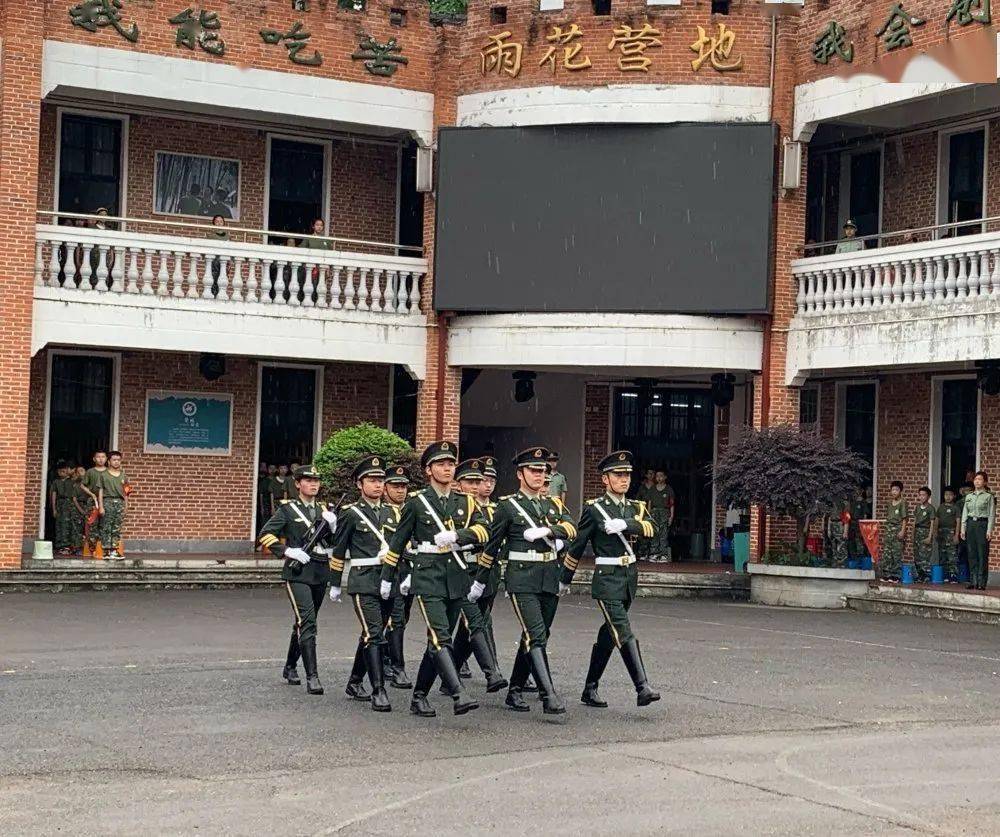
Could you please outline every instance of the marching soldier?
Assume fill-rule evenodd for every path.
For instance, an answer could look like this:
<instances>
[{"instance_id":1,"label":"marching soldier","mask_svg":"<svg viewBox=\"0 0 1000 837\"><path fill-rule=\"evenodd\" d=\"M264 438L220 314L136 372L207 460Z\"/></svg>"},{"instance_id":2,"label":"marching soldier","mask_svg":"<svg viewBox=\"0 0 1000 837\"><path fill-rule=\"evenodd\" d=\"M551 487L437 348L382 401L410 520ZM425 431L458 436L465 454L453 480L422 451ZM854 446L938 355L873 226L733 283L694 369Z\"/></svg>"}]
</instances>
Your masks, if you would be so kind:
<instances>
[{"instance_id":1,"label":"marching soldier","mask_svg":"<svg viewBox=\"0 0 1000 837\"><path fill-rule=\"evenodd\" d=\"M413 687L405 671L404 644L405 627L408 622L414 596L409 594L410 564L406 552L399 557L397 579L393 584L392 595L387 606L383 606L383 614L386 620L387 660L386 672L389 676L389 685L396 688L409 690ZM385 483L384 500L393 512L393 520L388 524L394 532L400 521L403 504L406 500L410 481L406 468L400 464L388 468ZM402 592L401 585L406 592Z\"/></svg>"},{"instance_id":2,"label":"marching soldier","mask_svg":"<svg viewBox=\"0 0 1000 837\"><path fill-rule=\"evenodd\" d=\"M492 621L488 613L496 593L496 586L494 582L492 593L484 604L482 597L490 592L485 588L477 600L466 599L463 605L453 648L453 655L461 677L461 666L467 662L470 653L474 655L486 678L488 694L507 687L508 683L498 671L495 647L490 641ZM492 514L486 511L479 498L484 478L482 461L471 459L458 464L456 472L456 479L462 492L474 498L479 511L484 517L487 525L492 521ZM470 587L475 583L478 568L475 553L482 551L474 546L465 550L469 557L466 562L470 576Z\"/></svg>"},{"instance_id":3,"label":"marching soldier","mask_svg":"<svg viewBox=\"0 0 1000 837\"><path fill-rule=\"evenodd\" d=\"M527 712L530 708L521 695L530 669L534 677L546 714L563 714L566 710L552 683L546 648L559 597L569 591L569 584L561 584L558 553L562 547L560 539L569 541L578 533L568 513L553 499L540 496L548 467L549 450L540 447L522 451L514 459L520 491L498 501L491 528L489 542L478 561L477 579L469 595L475 601L486 592L493 567L503 550L507 551L506 587L522 630L505 703L514 711Z\"/></svg>"},{"instance_id":4,"label":"marching soldier","mask_svg":"<svg viewBox=\"0 0 1000 837\"><path fill-rule=\"evenodd\" d=\"M630 627L628 611L636 595L638 575L632 541L639 538L652 539L656 533L655 524L645 516L645 505L626 498L632 471L632 454L627 451L616 451L604 458L598 465L606 491L604 496L587 502L582 512L577 535L569 549L562 580L565 585L569 584L587 544L591 543L596 557L592 585L592 596L597 602L605 619L592 650L590 664L581 701L588 706L604 708L608 705L598 694L598 685L614 648L619 650L636 689L638 706L645 706L660 699L660 695L649 687L637 640Z\"/></svg>"},{"instance_id":5,"label":"marching soldier","mask_svg":"<svg viewBox=\"0 0 1000 837\"><path fill-rule=\"evenodd\" d=\"M437 672L452 696L454 713L460 715L477 708L479 704L464 691L453 657L451 639L469 589L469 572L460 548L472 544L483 544L488 540L489 532L473 498L451 489L457 461L457 448L452 442L440 441L429 445L420 458L429 482L428 486L408 499L404 505L399 525L389 541L390 548L382 567L380 591L383 600L390 599L400 557L412 540L417 544L414 551L411 575L411 588L428 628L428 645L421 663L413 690L410 711L420 717L432 717L437 714L426 699Z\"/></svg>"},{"instance_id":6,"label":"marching soldier","mask_svg":"<svg viewBox=\"0 0 1000 837\"><path fill-rule=\"evenodd\" d=\"M295 619L282 677L291 685L301 684L296 668L300 654L305 667L308 694L321 695L324 690L318 676L316 649L317 615L322 604L329 575L329 567L324 546L317 544L310 555L303 548L319 521L325 520L331 534L336 527L337 515L316 500L321 484L318 471L311 465L297 468L293 476L299 496L282 504L262 528L259 540L261 546L285 561L282 575Z\"/></svg>"},{"instance_id":7,"label":"marching soldier","mask_svg":"<svg viewBox=\"0 0 1000 837\"><path fill-rule=\"evenodd\" d=\"M361 644L371 687L371 705L375 712L390 712L391 706L385 690L381 648L385 643L382 606L379 596L382 559L389 549L385 534L386 526L396 522L396 516L392 509L382 504L385 477L384 462L377 456L369 456L358 463L351 475L361 495L358 502L350 505L342 512L330 554L330 600L339 603L342 595L341 584L346 559L351 563L347 593L351 598L361 626Z\"/></svg>"}]
</instances>

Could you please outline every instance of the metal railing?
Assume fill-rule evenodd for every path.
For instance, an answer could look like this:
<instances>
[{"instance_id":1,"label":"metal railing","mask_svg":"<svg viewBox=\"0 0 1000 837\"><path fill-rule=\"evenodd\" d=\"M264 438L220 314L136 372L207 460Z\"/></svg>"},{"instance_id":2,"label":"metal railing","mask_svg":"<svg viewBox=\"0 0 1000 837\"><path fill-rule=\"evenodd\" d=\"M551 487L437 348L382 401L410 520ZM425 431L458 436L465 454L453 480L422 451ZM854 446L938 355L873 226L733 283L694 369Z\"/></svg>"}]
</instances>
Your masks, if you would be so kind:
<instances>
[{"instance_id":1,"label":"metal railing","mask_svg":"<svg viewBox=\"0 0 1000 837\"><path fill-rule=\"evenodd\" d=\"M1000 215L990 217L918 227L814 243L807 243L800 248L800 253L807 258L835 253L838 245L850 242L861 242L863 250L877 249L883 247L937 240L959 238L963 236L988 232L992 226L1000 230Z\"/></svg>"}]
</instances>

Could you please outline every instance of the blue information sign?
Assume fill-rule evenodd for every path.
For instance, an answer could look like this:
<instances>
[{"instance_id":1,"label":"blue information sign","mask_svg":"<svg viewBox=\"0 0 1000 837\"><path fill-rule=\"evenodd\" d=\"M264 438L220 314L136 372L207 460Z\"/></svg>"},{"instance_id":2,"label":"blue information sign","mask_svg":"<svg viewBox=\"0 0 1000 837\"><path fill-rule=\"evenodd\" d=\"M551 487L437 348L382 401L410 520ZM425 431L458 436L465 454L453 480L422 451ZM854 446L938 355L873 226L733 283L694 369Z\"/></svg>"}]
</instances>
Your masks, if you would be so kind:
<instances>
[{"instance_id":1,"label":"blue information sign","mask_svg":"<svg viewBox=\"0 0 1000 837\"><path fill-rule=\"evenodd\" d=\"M145 453L226 456L231 454L232 394L220 394L165 391L147 391Z\"/></svg>"}]
</instances>

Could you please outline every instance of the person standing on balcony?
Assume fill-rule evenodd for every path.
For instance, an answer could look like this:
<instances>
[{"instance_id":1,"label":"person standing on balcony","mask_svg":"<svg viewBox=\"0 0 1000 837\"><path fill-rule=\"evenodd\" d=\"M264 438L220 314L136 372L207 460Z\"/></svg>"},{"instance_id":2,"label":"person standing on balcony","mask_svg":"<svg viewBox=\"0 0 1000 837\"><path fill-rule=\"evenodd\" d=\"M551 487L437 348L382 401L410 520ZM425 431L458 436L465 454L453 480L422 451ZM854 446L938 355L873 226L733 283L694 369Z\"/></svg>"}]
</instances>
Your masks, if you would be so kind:
<instances>
[{"instance_id":1,"label":"person standing on balcony","mask_svg":"<svg viewBox=\"0 0 1000 837\"><path fill-rule=\"evenodd\" d=\"M965 498L961 521L961 537L967 544L970 579L967 589L985 590L987 585L989 548L994 526L996 505L995 496L988 488L988 474L984 471L977 471L973 480L974 491Z\"/></svg>"},{"instance_id":2,"label":"person standing on balcony","mask_svg":"<svg viewBox=\"0 0 1000 837\"><path fill-rule=\"evenodd\" d=\"M895 480L890 484L890 502L886 512L885 535L885 547L884 554L880 563L880 578L892 582L899 582L909 513L906 501L902 496L904 488L902 481Z\"/></svg>"},{"instance_id":3,"label":"person standing on balcony","mask_svg":"<svg viewBox=\"0 0 1000 837\"><path fill-rule=\"evenodd\" d=\"M322 250L333 250L332 242L326 238L325 225L323 219L317 218L312 222L310 231L308 236L303 239L301 245L302 248Z\"/></svg>"},{"instance_id":4,"label":"person standing on balcony","mask_svg":"<svg viewBox=\"0 0 1000 837\"><path fill-rule=\"evenodd\" d=\"M836 254L856 252L863 250L865 246L863 241L856 239L857 227L853 220L849 219L844 223L843 230L843 239L836 245L835 252Z\"/></svg>"}]
</instances>

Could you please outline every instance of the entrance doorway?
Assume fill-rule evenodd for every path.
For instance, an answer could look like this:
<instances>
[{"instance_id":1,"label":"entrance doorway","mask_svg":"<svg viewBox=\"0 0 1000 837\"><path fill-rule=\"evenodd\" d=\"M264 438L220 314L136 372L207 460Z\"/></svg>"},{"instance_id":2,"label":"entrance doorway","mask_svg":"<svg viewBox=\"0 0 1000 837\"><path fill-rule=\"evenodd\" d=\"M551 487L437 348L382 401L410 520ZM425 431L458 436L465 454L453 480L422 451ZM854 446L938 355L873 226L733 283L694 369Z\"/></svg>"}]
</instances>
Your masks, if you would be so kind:
<instances>
[{"instance_id":1,"label":"entrance doorway","mask_svg":"<svg viewBox=\"0 0 1000 837\"><path fill-rule=\"evenodd\" d=\"M850 218L857 226L857 235L861 237L880 233L880 221L882 186L882 149L877 149L850 153L847 164L841 168L842 176L848 178L848 188L840 194L848 199L845 206L842 199L841 224Z\"/></svg>"},{"instance_id":2,"label":"entrance doorway","mask_svg":"<svg viewBox=\"0 0 1000 837\"><path fill-rule=\"evenodd\" d=\"M710 550L709 538L712 530L712 488L710 471L714 449L715 409L708 388L618 388L614 397L613 449L628 449L635 455L635 470L631 494L637 491L647 470L665 469L676 496L675 518L671 533L671 549L675 560L706 560Z\"/></svg>"},{"instance_id":3,"label":"entrance doorway","mask_svg":"<svg viewBox=\"0 0 1000 837\"><path fill-rule=\"evenodd\" d=\"M114 444L114 413L116 401L116 358L111 355L99 355L52 353L50 373L47 448L47 461L43 478L46 494L44 528L44 537L50 540L54 533L54 524L48 499L48 487L55 476L57 462L63 461L76 465L91 466L94 452L100 450L108 451Z\"/></svg>"},{"instance_id":4,"label":"entrance doorway","mask_svg":"<svg viewBox=\"0 0 1000 837\"><path fill-rule=\"evenodd\" d=\"M932 415L935 419L932 441L932 488L937 502L945 486L950 485L957 490L976 471L978 462L979 413L979 392L975 378L947 378L935 380L933 390L934 406Z\"/></svg>"},{"instance_id":5,"label":"entrance doorway","mask_svg":"<svg viewBox=\"0 0 1000 837\"><path fill-rule=\"evenodd\" d=\"M955 132L942 132L940 141L939 204L939 223L951 223L984 218L984 196L986 141L986 127ZM943 232L942 237L961 236L985 232L985 227L982 223L952 228Z\"/></svg>"},{"instance_id":6,"label":"entrance doorway","mask_svg":"<svg viewBox=\"0 0 1000 837\"><path fill-rule=\"evenodd\" d=\"M328 232L328 198L329 142L300 140L269 136L267 229L303 236L310 231L312 222L318 218L324 219L324 230ZM282 235L269 238L272 244L285 244L289 236Z\"/></svg>"},{"instance_id":7,"label":"entrance doorway","mask_svg":"<svg viewBox=\"0 0 1000 837\"><path fill-rule=\"evenodd\" d=\"M60 112L59 142L58 212L93 213L100 208L105 208L111 216L119 216L121 211L120 199L122 192L122 157L124 124L121 119L100 117L70 112Z\"/></svg>"}]
</instances>

